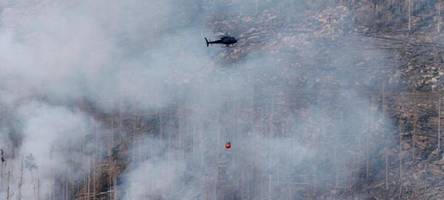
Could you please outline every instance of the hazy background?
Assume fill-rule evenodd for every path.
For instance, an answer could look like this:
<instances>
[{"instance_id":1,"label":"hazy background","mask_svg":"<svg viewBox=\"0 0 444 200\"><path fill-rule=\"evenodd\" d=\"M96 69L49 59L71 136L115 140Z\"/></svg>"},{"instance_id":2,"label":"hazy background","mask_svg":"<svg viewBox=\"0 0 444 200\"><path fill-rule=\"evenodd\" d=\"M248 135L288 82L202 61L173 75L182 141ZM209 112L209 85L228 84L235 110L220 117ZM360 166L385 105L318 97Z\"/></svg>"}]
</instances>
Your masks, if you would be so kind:
<instances>
[{"instance_id":1,"label":"hazy background","mask_svg":"<svg viewBox=\"0 0 444 200\"><path fill-rule=\"evenodd\" d=\"M89 169L93 152L106 151L104 146L93 144L88 139L90 134L106 135L109 127L103 126L92 114L81 109L80 102L88 102L98 113L117 113L123 109L125 113L160 113L173 108L173 113L164 116L159 133L144 136L131 145L129 164L119 183L120 199L289 199L302 198L296 189L297 184L311 184L316 191L349 183L339 181L338 176L354 183L352 173L358 173L365 163L359 156L373 153L379 147L369 146L354 155L348 154L344 148L361 146L371 138L371 132L390 130L390 123L361 89L380 89L375 68L389 65L382 50L356 51L364 46L372 48L372 42L352 32L351 13L345 8L326 1L200 1L186 2L173 0L157 1L130 0L126 1L24 1L3 1L0 5L0 99L1 110L0 147L8 154L8 166L15 166L10 182L14 195L12 199L30 199L37 194L33 187L36 176L40 178L40 198L45 199L61 199L61 193L56 183L80 180ZM240 39L236 47L227 49L215 45L207 49L203 40L204 36L214 39L220 33L228 33ZM234 146L229 152L222 147L229 140ZM5 196L6 186L2 180L0 195ZM20 166L26 167L25 175L20 175ZM331 15L326 22L323 15ZM362 67L355 67L363 62L367 63Z\"/></svg>"}]
</instances>

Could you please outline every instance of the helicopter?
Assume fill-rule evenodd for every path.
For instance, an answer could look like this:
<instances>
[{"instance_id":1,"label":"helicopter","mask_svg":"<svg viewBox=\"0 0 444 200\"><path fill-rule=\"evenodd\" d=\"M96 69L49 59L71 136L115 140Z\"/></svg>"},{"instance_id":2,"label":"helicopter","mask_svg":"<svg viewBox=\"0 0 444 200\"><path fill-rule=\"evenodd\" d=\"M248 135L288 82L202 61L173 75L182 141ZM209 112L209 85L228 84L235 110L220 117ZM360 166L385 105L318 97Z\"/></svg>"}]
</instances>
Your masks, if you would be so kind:
<instances>
[{"instance_id":1,"label":"helicopter","mask_svg":"<svg viewBox=\"0 0 444 200\"><path fill-rule=\"evenodd\" d=\"M236 43L237 43L237 39L236 38L231 36L225 35L226 36L222 36L219 40L211 41L209 41L208 38L204 37L204 38L206 42L207 47L211 44L223 44L227 47Z\"/></svg>"}]
</instances>

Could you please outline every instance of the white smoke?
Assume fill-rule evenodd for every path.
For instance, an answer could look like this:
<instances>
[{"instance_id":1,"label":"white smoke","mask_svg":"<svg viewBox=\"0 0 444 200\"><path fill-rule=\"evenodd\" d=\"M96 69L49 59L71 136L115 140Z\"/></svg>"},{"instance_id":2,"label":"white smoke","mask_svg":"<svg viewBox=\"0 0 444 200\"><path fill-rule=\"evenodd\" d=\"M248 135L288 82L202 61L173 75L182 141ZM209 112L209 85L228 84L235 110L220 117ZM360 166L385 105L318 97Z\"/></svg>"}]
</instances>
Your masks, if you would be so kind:
<instances>
[{"instance_id":1,"label":"white smoke","mask_svg":"<svg viewBox=\"0 0 444 200\"><path fill-rule=\"evenodd\" d=\"M96 123L93 116L76 108L79 102L90 102L99 112L112 113L124 108L126 113L156 113L174 107L177 111L163 120L161 136L141 138L131 149L130 163L122 178L121 199L212 199L224 196L234 199L260 199L266 197L272 199L295 198L299 193L290 191L275 192L280 188L289 190L291 184L307 181L297 174L306 174L306 168L316 168L317 177L334 172L318 165L331 162L330 154L322 154L331 148L355 142L368 133L362 127L379 116L374 110L369 116L368 111L372 104L355 90L356 82L371 87L375 80L360 80L368 71L354 68L357 62L370 58L376 65L385 61L378 58L379 54L362 54L353 50L362 44L354 41L340 47L341 52L328 53L339 48L324 43L327 39L310 35L332 30L320 30L292 35L287 29L300 25L305 14L322 9L332 2L292 1L207 1L185 2L172 0L162 1L148 1L136 0L113 2L103 0L93 1L10 1L0 4L0 102L10 115L2 121L0 143L9 153L10 162L19 167L21 160L32 154L38 169L33 175L41 179L41 197L49 199L61 195L54 185L63 178L74 180L80 178L89 170L84 161L93 158L82 150L82 146L89 146L87 136L95 132ZM259 41L260 45L233 64L226 64L220 55L229 55L242 50L241 46L234 50L205 47L202 36L214 31L223 31L241 35L239 44L248 47L246 40ZM247 21L243 16L270 12L279 12L276 20L269 14L257 17L270 23L270 27L254 27L265 33L258 39L248 39L247 27L234 21ZM352 134L352 139L332 141L323 146L310 146L306 141L329 140L330 136L340 137L344 133ZM315 93L317 87L331 84L340 85L336 95ZM25 180L22 197L26 199L35 194L32 180ZM333 166L346 165L352 157L344 156ZM233 23L216 26L210 23L220 18ZM227 152L222 146L229 140L234 148ZM341 29L351 22L338 18ZM1 182L0 195L6 195L5 182ZM309 183L318 188L327 187L317 181ZM15 170L13 182L17 185L20 176ZM326 178L325 182L332 182L331 178ZM341 107L337 113L334 107Z\"/></svg>"},{"instance_id":2,"label":"white smoke","mask_svg":"<svg viewBox=\"0 0 444 200\"><path fill-rule=\"evenodd\" d=\"M34 158L33 161L41 181L40 184L42 197L48 198L54 190L55 178L63 176L70 180L75 180L82 176L87 169L87 165L86 142L84 141L94 126L94 120L78 111L72 111L62 107L50 106L36 102L32 102L18 108L18 122L22 130L23 138L20 151L20 155ZM33 199L35 194L27 194L26 192L22 198L27 199ZM32 182L29 181L24 183L24 188L32 188Z\"/></svg>"}]
</instances>

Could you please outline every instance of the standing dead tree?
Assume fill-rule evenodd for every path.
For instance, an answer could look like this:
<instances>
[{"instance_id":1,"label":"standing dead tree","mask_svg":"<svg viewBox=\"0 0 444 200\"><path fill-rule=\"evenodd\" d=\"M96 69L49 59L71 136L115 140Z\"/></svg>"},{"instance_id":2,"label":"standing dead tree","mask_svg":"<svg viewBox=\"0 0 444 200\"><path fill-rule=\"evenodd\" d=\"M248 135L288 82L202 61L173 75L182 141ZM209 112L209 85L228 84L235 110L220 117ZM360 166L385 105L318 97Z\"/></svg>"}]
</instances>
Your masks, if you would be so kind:
<instances>
[{"instance_id":1,"label":"standing dead tree","mask_svg":"<svg viewBox=\"0 0 444 200\"><path fill-rule=\"evenodd\" d=\"M412 0L409 0L407 1L408 5L408 28L409 32L411 31L412 19Z\"/></svg>"},{"instance_id":2,"label":"standing dead tree","mask_svg":"<svg viewBox=\"0 0 444 200\"><path fill-rule=\"evenodd\" d=\"M441 1L438 1L437 4L437 16L438 14L437 18L436 23L437 21L437 32L439 33L441 29Z\"/></svg>"}]
</instances>

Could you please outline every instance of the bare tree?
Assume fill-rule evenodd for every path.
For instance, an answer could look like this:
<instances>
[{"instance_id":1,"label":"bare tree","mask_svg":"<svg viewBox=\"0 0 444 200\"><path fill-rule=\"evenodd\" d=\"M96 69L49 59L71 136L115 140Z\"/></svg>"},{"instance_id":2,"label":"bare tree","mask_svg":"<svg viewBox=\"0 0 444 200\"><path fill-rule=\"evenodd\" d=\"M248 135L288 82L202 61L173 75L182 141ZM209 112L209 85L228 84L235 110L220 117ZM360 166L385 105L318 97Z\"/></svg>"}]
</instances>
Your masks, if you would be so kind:
<instances>
[{"instance_id":1,"label":"bare tree","mask_svg":"<svg viewBox=\"0 0 444 200\"><path fill-rule=\"evenodd\" d=\"M20 167L20 175L18 185L18 195L17 199L20 200L22 199L22 188L23 182L24 166L24 160L22 156Z\"/></svg>"},{"instance_id":2,"label":"bare tree","mask_svg":"<svg viewBox=\"0 0 444 200\"><path fill-rule=\"evenodd\" d=\"M437 139L437 148L438 152L440 152L441 140L441 102L440 95L438 95L438 122Z\"/></svg>"},{"instance_id":3,"label":"bare tree","mask_svg":"<svg viewBox=\"0 0 444 200\"><path fill-rule=\"evenodd\" d=\"M10 200L11 195L10 192L10 184L11 172L9 168L7 178L7 189L6 200Z\"/></svg>"},{"instance_id":4,"label":"bare tree","mask_svg":"<svg viewBox=\"0 0 444 200\"><path fill-rule=\"evenodd\" d=\"M439 34L441 27L440 29L441 23L441 3L440 0L437 4L438 9L437 7L438 14L437 23L437 31Z\"/></svg>"},{"instance_id":5,"label":"bare tree","mask_svg":"<svg viewBox=\"0 0 444 200\"><path fill-rule=\"evenodd\" d=\"M411 25L412 15L411 17L412 13L412 4L413 4L412 0L408 0L407 4L408 2L408 30L411 31Z\"/></svg>"}]
</instances>

